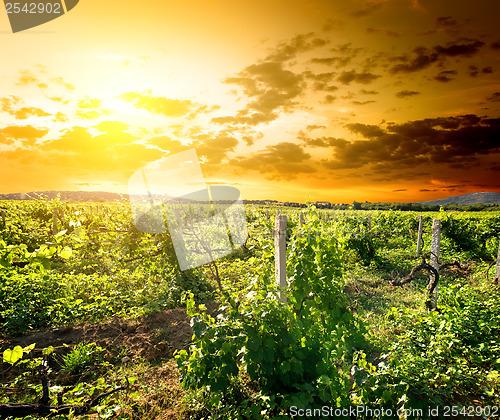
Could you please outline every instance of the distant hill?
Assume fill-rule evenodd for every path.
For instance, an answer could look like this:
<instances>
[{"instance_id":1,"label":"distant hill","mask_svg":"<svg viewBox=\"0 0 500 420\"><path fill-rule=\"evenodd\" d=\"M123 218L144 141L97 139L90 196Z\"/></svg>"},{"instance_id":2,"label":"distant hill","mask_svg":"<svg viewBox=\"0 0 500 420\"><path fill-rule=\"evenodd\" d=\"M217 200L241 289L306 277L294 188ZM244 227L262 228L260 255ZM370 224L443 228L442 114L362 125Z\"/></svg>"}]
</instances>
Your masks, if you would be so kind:
<instances>
[{"instance_id":1,"label":"distant hill","mask_svg":"<svg viewBox=\"0 0 500 420\"><path fill-rule=\"evenodd\" d=\"M105 202L122 201L128 199L128 195L124 195L110 192L90 191L36 191L38 192L3 194L0 194L0 200L27 200L43 198L46 199L55 199L59 194L62 201L79 202Z\"/></svg>"},{"instance_id":2,"label":"distant hill","mask_svg":"<svg viewBox=\"0 0 500 420\"><path fill-rule=\"evenodd\" d=\"M500 193L492 192L477 192L455 196L430 201L420 202L421 204L438 205L444 205L451 204L462 205L485 204L500 204Z\"/></svg>"}]
</instances>

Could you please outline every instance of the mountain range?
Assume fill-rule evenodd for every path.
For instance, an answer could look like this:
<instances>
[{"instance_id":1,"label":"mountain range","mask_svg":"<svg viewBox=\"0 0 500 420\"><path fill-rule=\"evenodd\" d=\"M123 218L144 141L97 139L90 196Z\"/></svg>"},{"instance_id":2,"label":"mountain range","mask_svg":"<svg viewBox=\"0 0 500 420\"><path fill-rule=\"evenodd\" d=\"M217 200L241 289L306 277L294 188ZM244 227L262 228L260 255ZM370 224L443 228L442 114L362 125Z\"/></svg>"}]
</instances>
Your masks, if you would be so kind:
<instances>
[{"instance_id":1,"label":"mountain range","mask_svg":"<svg viewBox=\"0 0 500 420\"><path fill-rule=\"evenodd\" d=\"M494 192L475 192L461 195L448 197L440 199L430 201L420 202L421 204L438 205L454 204L459 205L489 204L500 204L500 193Z\"/></svg>"}]
</instances>

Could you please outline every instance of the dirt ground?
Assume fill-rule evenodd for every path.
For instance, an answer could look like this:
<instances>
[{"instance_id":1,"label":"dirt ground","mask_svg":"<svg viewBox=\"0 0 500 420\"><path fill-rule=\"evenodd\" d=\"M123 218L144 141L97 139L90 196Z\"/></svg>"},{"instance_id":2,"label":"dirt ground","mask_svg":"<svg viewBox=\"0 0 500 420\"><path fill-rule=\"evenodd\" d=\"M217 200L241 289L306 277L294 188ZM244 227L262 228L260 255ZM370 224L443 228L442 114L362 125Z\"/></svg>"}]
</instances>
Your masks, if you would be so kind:
<instances>
[{"instance_id":1,"label":"dirt ground","mask_svg":"<svg viewBox=\"0 0 500 420\"><path fill-rule=\"evenodd\" d=\"M189 323L190 321L184 309L178 308L154 313L132 320L126 320L117 318L101 323L83 323L72 326L63 327L16 336L5 337L1 340L0 349L11 348L17 345L24 347L36 342L36 348L39 349L51 346L59 347L64 344L72 346L81 342L94 342L98 345L112 352L120 352L125 357L133 358L139 356L151 361L159 357L171 357L176 349L187 349L192 336L192 330Z\"/></svg>"}]
</instances>

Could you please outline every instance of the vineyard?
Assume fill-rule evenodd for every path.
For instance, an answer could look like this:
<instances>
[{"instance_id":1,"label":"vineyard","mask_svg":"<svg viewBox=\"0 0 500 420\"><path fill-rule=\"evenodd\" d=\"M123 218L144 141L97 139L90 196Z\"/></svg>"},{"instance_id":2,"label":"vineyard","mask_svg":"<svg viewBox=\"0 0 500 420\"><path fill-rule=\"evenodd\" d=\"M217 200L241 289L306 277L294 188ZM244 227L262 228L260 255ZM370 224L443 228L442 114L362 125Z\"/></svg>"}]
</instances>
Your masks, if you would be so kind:
<instances>
[{"instance_id":1,"label":"vineyard","mask_svg":"<svg viewBox=\"0 0 500 420\"><path fill-rule=\"evenodd\" d=\"M135 227L129 203L72 203L40 201L0 201L0 347L3 357L0 367L0 418L34 418L48 414L54 418L149 419L446 418L447 406L455 418L493 418L500 415L500 288L494 274L500 240L500 213L416 212L388 211L293 209L282 207L246 205L248 237L243 247L222 259L191 270L180 271L169 233L143 233ZM277 284L275 220L278 215L286 215L287 224L282 236L286 288ZM441 220L439 256L431 249L434 219ZM419 216L422 220L421 249L417 251ZM437 285L437 307L429 309L429 303Z\"/></svg>"}]
</instances>

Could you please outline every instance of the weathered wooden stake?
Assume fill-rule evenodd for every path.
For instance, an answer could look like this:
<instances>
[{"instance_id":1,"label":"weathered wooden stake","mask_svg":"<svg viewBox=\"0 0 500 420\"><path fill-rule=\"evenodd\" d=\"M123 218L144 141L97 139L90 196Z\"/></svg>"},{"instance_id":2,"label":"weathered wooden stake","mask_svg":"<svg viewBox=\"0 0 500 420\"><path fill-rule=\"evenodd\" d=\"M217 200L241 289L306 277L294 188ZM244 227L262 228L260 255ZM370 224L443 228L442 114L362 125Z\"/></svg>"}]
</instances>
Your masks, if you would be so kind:
<instances>
[{"instance_id":1,"label":"weathered wooden stake","mask_svg":"<svg viewBox=\"0 0 500 420\"><path fill-rule=\"evenodd\" d=\"M419 256L421 249L422 240L423 222L423 216L419 216L419 221L418 232L417 243L416 256Z\"/></svg>"},{"instance_id":2,"label":"weathered wooden stake","mask_svg":"<svg viewBox=\"0 0 500 420\"><path fill-rule=\"evenodd\" d=\"M299 213L299 223L300 225L304 225L305 223L304 217L303 213Z\"/></svg>"},{"instance_id":3,"label":"weathered wooden stake","mask_svg":"<svg viewBox=\"0 0 500 420\"><path fill-rule=\"evenodd\" d=\"M57 215L57 209L53 209L53 213L52 224L53 224L52 231L54 234L58 232Z\"/></svg>"},{"instance_id":4,"label":"weathered wooden stake","mask_svg":"<svg viewBox=\"0 0 500 420\"><path fill-rule=\"evenodd\" d=\"M280 289L279 296L282 302L286 303L286 292L285 290L287 285L286 274L286 239L287 219L287 215L277 215L275 221L274 237L275 239L275 275L276 281Z\"/></svg>"},{"instance_id":5,"label":"weathered wooden stake","mask_svg":"<svg viewBox=\"0 0 500 420\"><path fill-rule=\"evenodd\" d=\"M441 224L439 219L433 219L432 231L431 254L430 265L434 268L439 272L439 262L440 244ZM431 306L434 310L437 308L438 290L438 285L436 285L433 298L431 302ZM431 272L431 278L433 279L434 275Z\"/></svg>"},{"instance_id":6,"label":"weathered wooden stake","mask_svg":"<svg viewBox=\"0 0 500 420\"><path fill-rule=\"evenodd\" d=\"M370 213L368 216L368 232L370 233L372 229L372 216Z\"/></svg>"},{"instance_id":7,"label":"weathered wooden stake","mask_svg":"<svg viewBox=\"0 0 500 420\"><path fill-rule=\"evenodd\" d=\"M6 221L5 212L2 208L2 210L0 210L0 215L2 219L3 225L4 226L6 225Z\"/></svg>"},{"instance_id":8,"label":"weathered wooden stake","mask_svg":"<svg viewBox=\"0 0 500 420\"><path fill-rule=\"evenodd\" d=\"M497 256L496 268L495 275L494 284L500 285L500 244Z\"/></svg>"}]
</instances>

